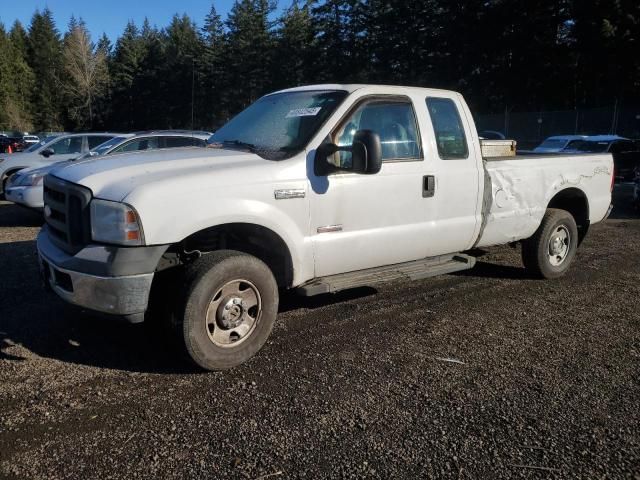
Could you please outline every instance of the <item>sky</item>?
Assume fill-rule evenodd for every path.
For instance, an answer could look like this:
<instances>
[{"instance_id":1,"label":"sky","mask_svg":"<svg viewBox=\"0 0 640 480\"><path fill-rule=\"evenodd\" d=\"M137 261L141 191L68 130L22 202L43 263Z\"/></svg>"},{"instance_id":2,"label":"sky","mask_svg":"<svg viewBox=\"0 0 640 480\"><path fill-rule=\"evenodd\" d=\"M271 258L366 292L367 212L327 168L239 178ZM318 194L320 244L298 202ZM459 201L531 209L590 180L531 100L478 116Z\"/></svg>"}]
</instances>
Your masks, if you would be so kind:
<instances>
[{"instance_id":1,"label":"sky","mask_svg":"<svg viewBox=\"0 0 640 480\"><path fill-rule=\"evenodd\" d=\"M57 28L61 33L65 31L72 14L83 19L87 25L95 41L104 33L114 42L123 31L126 24L129 20L133 20L137 25L141 25L146 16L152 24L161 28L168 25L173 15L186 13L201 27L205 17L208 13L213 0L61 0L0 0L0 20L8 30L17 18L27 29L31 18L36 9L43 10L46 6L52 11ZM215 0L213 2L219 14L225 19L234 2L230 0ZM278 4L284 4L281 0Z\"/></svg>"}]
</instances>

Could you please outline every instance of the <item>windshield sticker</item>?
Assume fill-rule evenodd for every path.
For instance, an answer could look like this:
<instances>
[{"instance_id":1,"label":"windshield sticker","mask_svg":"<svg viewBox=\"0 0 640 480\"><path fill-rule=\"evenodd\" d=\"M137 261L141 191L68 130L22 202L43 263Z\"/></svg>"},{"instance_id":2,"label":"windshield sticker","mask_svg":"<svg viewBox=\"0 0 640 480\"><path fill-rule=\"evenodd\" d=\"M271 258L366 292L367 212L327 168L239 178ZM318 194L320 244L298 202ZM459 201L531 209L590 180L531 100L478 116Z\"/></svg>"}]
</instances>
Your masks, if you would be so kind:
<instances>
[{"instance_id":1,"label":"windshield sticker","mask_svg":"<svg viewBox=\"0 0 640 480\"><path fill-rule=\"evenodd\" d=\"M287 118L298 117L309 116L313 116L317 115L320 111L322 107L315 107L313 108L303 108L290 110L286 117Z\"/></svg>"}]
</instances>

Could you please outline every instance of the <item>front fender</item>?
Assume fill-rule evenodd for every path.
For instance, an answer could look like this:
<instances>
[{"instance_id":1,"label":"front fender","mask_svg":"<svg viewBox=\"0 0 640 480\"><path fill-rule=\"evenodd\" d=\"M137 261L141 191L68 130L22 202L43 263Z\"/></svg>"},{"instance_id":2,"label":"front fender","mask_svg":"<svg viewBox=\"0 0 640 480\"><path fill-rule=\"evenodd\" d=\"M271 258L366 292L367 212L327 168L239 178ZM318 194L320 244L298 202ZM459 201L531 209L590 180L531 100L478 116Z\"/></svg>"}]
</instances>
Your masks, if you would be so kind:
<instances>
[{"instance_id":1,"label":"front fender","mask_svg":"<svg viewBox=\"0 0 640 480\"><path fill-rule=\"evenodd\" d=\"M276 201L273 197L273 188L270 189L271 201L266 201L220 196L209 196L206 191L196 192L186 201L177 203L166 197L148 201L138 198L125 198L124 202L133 205L140 214L146 245L175 244L195 233L208 228L231 223L253 224L269 229L281 237L289 250L294 268L293 284L297 285L313 278L313 252L311 242L306 233L308 226L308 198L302 198Z\"/></svg>"}]
</instances>

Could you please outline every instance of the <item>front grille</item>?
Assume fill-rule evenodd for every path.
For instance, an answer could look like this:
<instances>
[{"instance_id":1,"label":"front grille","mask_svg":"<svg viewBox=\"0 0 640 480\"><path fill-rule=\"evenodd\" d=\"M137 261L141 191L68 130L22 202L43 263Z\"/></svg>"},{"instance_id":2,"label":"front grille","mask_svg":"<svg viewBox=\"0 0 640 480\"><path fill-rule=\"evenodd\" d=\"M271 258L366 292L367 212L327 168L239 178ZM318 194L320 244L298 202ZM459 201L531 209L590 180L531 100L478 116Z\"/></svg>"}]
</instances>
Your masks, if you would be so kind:
<instances>
[{"instance_id":1,"label":"front grille","mask_svg":"<svg viewBox=\"0 0 640 480\"><path fill-rule=\"evenodd\" d=\"M45 219L52 242L68 253L75 254L91 241L89 205L92 195L90 190L85 187L65 181L51 175L47 175L44 180L44 191Z\"/></svg>"}]
</instances>

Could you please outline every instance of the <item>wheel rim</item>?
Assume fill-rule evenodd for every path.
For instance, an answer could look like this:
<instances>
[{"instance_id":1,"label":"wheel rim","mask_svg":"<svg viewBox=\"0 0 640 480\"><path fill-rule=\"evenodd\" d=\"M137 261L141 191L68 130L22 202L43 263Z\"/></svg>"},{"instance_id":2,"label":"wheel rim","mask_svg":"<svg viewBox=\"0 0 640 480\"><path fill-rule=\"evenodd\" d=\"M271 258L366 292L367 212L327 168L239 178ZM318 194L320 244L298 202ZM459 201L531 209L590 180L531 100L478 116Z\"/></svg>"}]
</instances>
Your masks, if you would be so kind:
<instances>
[{"instance_id":1,"label":"wheel rim","mask_svg":"<svg viewBox=\"0 0 640 480\"><path fill-rule=\"evenodd\" d=\"M206 316L205 329L210 340L216 345L222 347L234 347L245 341L253 332L260 319L262 311L259 291L250 281L239 279L228 282L220 288L212 298L209 305Z\"/></svg>"},{"instance_id":2,"label":"wheel rim","mask_svg":"<svg viewBox=\"0 0 640 480\"><path fill-rule=\"evenodd\" d=\"M570 250L571 242L571 238L569 230L565 225L559 225L552 233L549 240L548 249L549 262L553 266L560 266L566 259Z\"/></svg>"}]
</instances>

